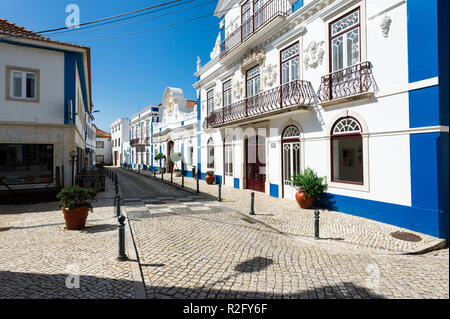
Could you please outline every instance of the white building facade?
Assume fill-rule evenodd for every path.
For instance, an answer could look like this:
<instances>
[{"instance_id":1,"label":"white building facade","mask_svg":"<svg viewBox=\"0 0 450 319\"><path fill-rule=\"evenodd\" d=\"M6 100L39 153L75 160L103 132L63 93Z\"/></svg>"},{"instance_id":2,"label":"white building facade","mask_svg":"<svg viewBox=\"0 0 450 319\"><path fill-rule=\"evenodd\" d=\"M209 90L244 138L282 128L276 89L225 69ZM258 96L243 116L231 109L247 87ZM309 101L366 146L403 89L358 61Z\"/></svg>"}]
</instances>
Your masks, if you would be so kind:
<instances>
[{"instance_id":1,"label":"white building facade","mask_svg":"<svg viewBox=\"0 0 450 319\"><path fill-rule=\"evenodd\" d=\"M109 133L99 129L97 129L96 132L96 165L111 165L113 164L112 155L112 148L111 133Z\"/></svg>"},{"instance_id":2,"label":"white building facade","mask_svg":"<svg viewBox=\"0 0 450 319\"><path fill-rule=\"evenodd\" d=\"M67 186L72 184L75 174L89 167L89 150L93 148L92 139L87 142L88 129L91 124L91 98L90 49L86 47L54 41L25 29L0 18L0 94L0 189L11 188L33 188L57 186L58 170L60 185ZM75 152L75 158L70 157L71 151Z\"/></svg>"},{"instance_id":3,"label":"white building facade","mask_svg":"<svg viewBox=\"0 0 450 319\"><path fill-rule=\"evenodd\" d=\"M112 157L113 165L116 166L123 166L124 163L129 162L127 159L127 152L129 145L129 118L119 118L110 125L111 132ZM128 145L125 147L126 143Z\"/></svg>"},{"instance_id":4,"label":"white building facade","mask_svg":"<svg viewBox=\"0 0 450 319\"><path fill-rule=\"evenodd\" d=\"M274 197L293 199L296 191L289 178L310 166L321 176L326 176L329 187L323 199L316 205L389 223L448 239L448 201L443 194L448 192L448 145L448 96L440 87L449 81L444 60L448 54L437 31L444 22L437 7L446 5L436 1L358 0L312 0L308 1L272 0L220 0L215 11L220 20L220 31L209 62L202 66L198 62L196 87L199 107L197 117L198 166L203 174L212 169L221 182L232 187L263 192ZM427 46L417 40L418 34L425 36Z\"/></svg>"}]
</instances>

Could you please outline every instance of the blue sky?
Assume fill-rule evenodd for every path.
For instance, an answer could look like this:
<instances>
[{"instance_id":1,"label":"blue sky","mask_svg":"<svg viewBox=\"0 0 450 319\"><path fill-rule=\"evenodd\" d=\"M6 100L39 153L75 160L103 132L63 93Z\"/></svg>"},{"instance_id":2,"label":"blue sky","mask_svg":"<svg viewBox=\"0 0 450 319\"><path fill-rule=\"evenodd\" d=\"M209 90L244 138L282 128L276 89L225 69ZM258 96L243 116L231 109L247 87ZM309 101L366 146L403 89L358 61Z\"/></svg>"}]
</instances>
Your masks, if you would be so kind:
<instances>
[{"instance_id":1,"label":"blue sky","mask_svg":"<svg viewBox=\"0 0 450 319\"><path fill-rule=\"evenodd\" d=\"M94 109L101 111L94 114L96 123L99 128L109 131L109 124L119 117L128 117L147 105L161 103L164 89L169 86L182 88L187 99L196 99L195 91L192 85L197 79L192 75L196 70L196 57L200 56L202 65L209 61L209 55L219 31L219 18L212 16L217 3L213 2L199 7L163 17L126 25L115 28L108 28L117 24L111 24L84 30L84 31L100 29L94 32L76 33L68 35L55 35L45 34L52 39L85 45L91 47L92 90ZM129 1L117 0L74 0L70 1L52 0L16 0L12 1L0 1L0 16L35 32L64 26L67 15L65 7L71 3L79 5L80 11L81 23L130 11L169 1L170 0L154 0L150 1L138 0ZM187 23L133 35L109 39L97 40L108 36L131 33L178 22L207 14L211 16ZM174 11L208 2L210 0L196 0L181 6L117 23L124 23Z\"/></svg>"}]
</instances>

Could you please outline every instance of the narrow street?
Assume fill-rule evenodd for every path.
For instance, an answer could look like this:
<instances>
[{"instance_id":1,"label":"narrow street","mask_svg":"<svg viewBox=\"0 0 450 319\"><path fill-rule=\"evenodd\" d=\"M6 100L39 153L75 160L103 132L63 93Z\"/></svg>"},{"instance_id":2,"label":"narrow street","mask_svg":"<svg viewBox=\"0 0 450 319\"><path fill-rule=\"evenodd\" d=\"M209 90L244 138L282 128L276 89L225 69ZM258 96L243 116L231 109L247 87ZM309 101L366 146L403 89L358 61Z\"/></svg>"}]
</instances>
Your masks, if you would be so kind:
<instances>
[{"instance_id":1,"label":"narrow street","mask_svg":"<svg viewBox=\"0 0 450 319\"><path fill-rule=\"evenodd\" d=\"M209 195L189 193L153 179L120 169L114 169L118 176L124 204L133 232L148 298L444 298L448 298L448 253L431 253L420 255L373 254L362 250L346 250L332 244L326 246L308 242L295 241L233 210Z\"/></svg>"}]
</instances>

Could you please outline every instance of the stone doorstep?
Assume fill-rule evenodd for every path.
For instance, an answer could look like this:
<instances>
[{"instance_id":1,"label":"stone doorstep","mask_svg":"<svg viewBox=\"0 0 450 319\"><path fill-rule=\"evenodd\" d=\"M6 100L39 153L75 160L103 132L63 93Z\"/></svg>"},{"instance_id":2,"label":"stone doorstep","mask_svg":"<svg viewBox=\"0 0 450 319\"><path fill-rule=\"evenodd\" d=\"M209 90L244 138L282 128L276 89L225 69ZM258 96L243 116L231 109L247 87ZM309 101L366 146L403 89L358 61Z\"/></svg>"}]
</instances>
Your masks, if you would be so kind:
<instances>
[{"instance_id":1,"label":"stone doorstep","mask_svg":"<svg viewBox=\"0 0 450 319\"><path fill-rule=\"evenodd\" d=\"M401 251L395 251L387 249L373 247L355 243L347 242L343 242L343 244L352 246L361 247L383 254L398 255L410 255L421 254L440 249L445 247L446 243L445 239L437 238L433 240L411 250ZM286 236L296 240L303 240L310 241L313 243L322 245L327 242L327 248L332 241L326 240L314 240L313 236L306 236L297 235L299 236L294 236L283 231L274 226L267 223L261 220L254 216L249 215L232 209L232 210L265 226L266 227ZM140 175L151 178L158 181L163 182L174 187L197 195L202 194L206 194L209 196L213 196L208 193L201 192L197 193L196 190L191 190L190 188L182 187L177 182L170 183L170 179L166 180L167 179L162 180L149 174L135 172L133 169L134 174ZM418 235L432 237L428 235L423 234L408 230L410 232L418 234Z\"/></svg>"}]
</instances>

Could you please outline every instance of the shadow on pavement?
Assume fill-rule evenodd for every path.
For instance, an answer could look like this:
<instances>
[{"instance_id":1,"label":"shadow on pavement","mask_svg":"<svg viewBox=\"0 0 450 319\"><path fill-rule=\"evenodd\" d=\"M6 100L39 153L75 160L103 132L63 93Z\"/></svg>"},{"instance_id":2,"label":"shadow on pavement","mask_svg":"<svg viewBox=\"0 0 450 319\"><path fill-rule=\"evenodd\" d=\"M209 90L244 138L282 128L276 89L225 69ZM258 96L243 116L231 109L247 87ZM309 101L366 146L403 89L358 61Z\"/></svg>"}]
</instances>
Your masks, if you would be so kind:
<instances>
[{"instance_id":1,"label":"shadow on pavement","mask_svg":"<svg viewBox=\"0 0 450 319\"><path fill-rule=\"evenodd\" d=\"M79 280L79 288L68 289L66 284L69 274L48 274L0 271L0 299L72 299L76 298L87 299L102 299L135 298L133 281L92 276L80 275ZM245 290L224 290L199 287L195 288L174 286L146 286L147 295L151 298L156 296L156 299L164 298L185 299L191 298L196 299L227 298L232 299L252 299L256 298L265 299L315 299L338 298L369 298L379 299L385 297L350 282L343 282L339 289L335 286L329 286L317 287L312 290L304 290L289 294L270 293Z\"/></svg>"}]
</instances>

